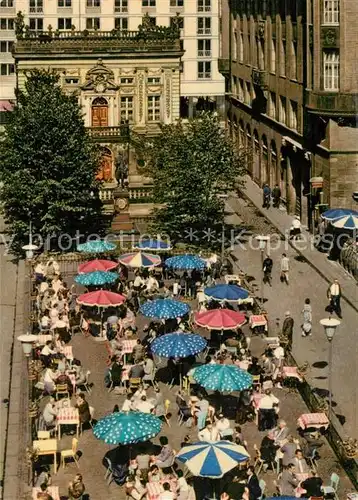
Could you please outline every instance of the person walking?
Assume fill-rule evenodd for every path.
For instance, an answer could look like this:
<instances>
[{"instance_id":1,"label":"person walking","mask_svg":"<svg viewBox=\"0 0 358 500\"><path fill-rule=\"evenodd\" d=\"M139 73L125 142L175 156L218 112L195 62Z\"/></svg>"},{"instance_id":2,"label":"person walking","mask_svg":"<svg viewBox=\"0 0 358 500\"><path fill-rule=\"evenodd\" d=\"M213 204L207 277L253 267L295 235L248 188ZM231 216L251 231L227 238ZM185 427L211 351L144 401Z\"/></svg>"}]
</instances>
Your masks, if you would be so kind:
<instances>
[{"instance_id":1,"label":"person walking","mask_svg":"<svg viewBox=\"0 0 358 500\"><path fill-rule=\"evenodd\" d=\"M273 264L273 261L268 254L266 257L263 262L263 274L264 272L263 282L268 284L271 286L272 286L271 281L271 276Z\"/></svg>"},{"instance_id":2,"label":"person walking","mask_svg":"<svg viewBox=\"0 0 358 500\"><path fill-rule=\"evenodd\" d=\"M264 184L263 189L263 208L270 208L271 192L271 190L268 184Z\"/></svg>"},{"instance_id":3,"label":"person walking","mask_svg":"<svg viewBox=\"0 0 358 500\"><path fill-rule=\"evenodd\" d=\"M286 282L287 286L289 283L289 259L285 253L283 253L281 258L280 267L281 274L280 275L280 281L282 282Z\"/></svg>"},{"instance_id":4,"label":"person walking","mask_svg":"<svg viewBox=\"0 0 358 500\"><path fill-rule=\"evenodd\" d=\"M287 343L287 349L290 350L292 349L293 337L293 333L294 321L291 315L290 311L286 311L285 316L285 317L282 328L282 335L285 339Z\"/></svg>"},{"instance_id":5,"label":"person walking","mask_svg":"<svg viewBox=\"0 0 358 500\"><path fill-rule=\"evenodd\" d=\"M306 297L304 306L302 312L303 316L302 333L302 337L310 336L313 334L311 333L312 327L312 307L310 303L310 299Z\"/></svg>"},{"instance_id":6,"label":"person walking","mask_svg":"<svg viewBox=\"0 0 358 500\"><path fill-rule=\"evenodd\" d=\"M333 283L329 287L327 293L327 295L330 301L330 307L332 311L332 312L336 312L337 316L340 318L342 318L340 302L341 296L342 294L341 287L337 279L335 279Z\"/></svg>"},{"instance_id":7,"label":"person walking","mask_svg":"<svg viewBox=\"0 0 358 500\"><path fill-rule=\"evenodd\" d=\"M281 195L281 190L278 184L276 184L272 191L273 205L273 207L278 208L279 208Z\"/></svg>"}]
</instances>

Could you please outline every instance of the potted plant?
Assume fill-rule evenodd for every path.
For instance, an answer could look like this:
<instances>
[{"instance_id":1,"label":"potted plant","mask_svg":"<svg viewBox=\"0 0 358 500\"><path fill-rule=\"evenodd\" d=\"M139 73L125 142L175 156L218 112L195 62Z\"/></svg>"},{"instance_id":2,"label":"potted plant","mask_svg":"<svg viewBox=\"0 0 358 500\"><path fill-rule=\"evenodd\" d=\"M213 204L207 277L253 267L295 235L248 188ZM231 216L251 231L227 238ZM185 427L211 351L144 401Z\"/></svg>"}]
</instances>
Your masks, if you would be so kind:
<instances>
[{"instance_id":1,"label":"potted plant","mask_svg":"<svg viewBox=\"0 0 358 500\"><path fill-rule=\"evenodd\" d=\"M31 402L30 406L29 407L29 417L32 418L36 418L38 415L38 410L39 410L38 406L35 402Z\"/></svg>"},{"instance_id":2,"label":"potted plant","mask_svg":"<svg viewBox=\"0 0 358 500\"><path fill-rule=\"evenodd\" d=\"M345 456L348 460L353 459L355 459L358 455L358 439L349 438L342 442L343 451Z\"/></svg>"}]
</instances>

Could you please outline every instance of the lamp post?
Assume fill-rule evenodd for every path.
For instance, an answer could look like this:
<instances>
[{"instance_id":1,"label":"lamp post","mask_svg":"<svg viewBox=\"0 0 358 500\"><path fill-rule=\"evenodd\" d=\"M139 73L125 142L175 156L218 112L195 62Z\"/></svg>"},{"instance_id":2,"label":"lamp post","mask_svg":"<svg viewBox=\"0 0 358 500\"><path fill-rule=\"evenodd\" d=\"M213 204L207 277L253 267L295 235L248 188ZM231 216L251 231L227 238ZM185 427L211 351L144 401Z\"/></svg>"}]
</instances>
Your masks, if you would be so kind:
<instances>
[{"instance_id":1,"label":"lamp post","mask_svg":"<svg viewBox=\"0 0 358 500\"><path fill-rule=\"evenodd\" d=\"M32 231L32 223L30 218L29 225L29 237L28 244L23 246L22 249L23 250L25 251L27 260L31 260L33 258L34 254L35 251L38 250L39 247L33 244Z\"/></svg>"},{"instance_id":2,"label":"lamp post","mask_svg":"<svg viewBox=\"0 0 358 500\"><path fill-rule=\"evenodd\" d=\"M222 222L221 241L221 266L223 266L224 259L225 255L225 201L228 197L228 195L226 194L219 194L217 195L219 199L223 200L223 215Z\"/></svg>"},{"instance_id":3,"label":"lamp post","mask_svg":"<svg viewBox=\"0 0 358 500\"><path fill-rule=\"evenodd\" d=\"M27 333L16 338L19 342L20 341L22 346L24 355L28 358L31 356L33 344L38 340L38 336Z\"/></svg>"},{"instance_id":4,"label":"lamp post","mask_svg":"<svg viewBox=\"0 0 358 500\"><path fill-rule=\"evenodd\" d=\"M255 237L259 242L259 248L261 252L261 303L263 306L264 300L264 290L263 292L264 284L264 275L263 268L264 256L264 252L266 248L267 242L269 241L270 237L265 235L259 235Z\"/></svg>"},{"instance_id":5,"label":"lamp post","mask_svg":"<svg viewBox=\"0 0 358 500\"><path fill-rule=\"evenodd\" d=\"M337 328L341 323L338 319L330 317L331 318L325 318L320 320L320 324L324 327L326 336L329 343L329 367L328 365L329 371L328 380L329 386L328 391L329 389L329 419L331 419L332 413L332 368L333 352L332 343L335 332Z\"/></svg>"}]
</instances>

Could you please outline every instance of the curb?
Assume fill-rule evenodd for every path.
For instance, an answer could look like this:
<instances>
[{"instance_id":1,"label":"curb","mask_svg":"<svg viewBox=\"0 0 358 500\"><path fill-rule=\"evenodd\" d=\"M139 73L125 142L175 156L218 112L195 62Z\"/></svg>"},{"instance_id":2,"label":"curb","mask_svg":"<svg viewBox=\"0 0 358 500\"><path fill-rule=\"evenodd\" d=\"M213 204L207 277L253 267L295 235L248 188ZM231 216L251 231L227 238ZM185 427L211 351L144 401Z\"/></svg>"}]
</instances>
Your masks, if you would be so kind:
<instances>
[{"instance_id":1,"label":"curb","mask_svg":"<svg viewBox=\"0 0 358 500\"><path fill-rule=\"evenodd\" d=\"M253 204L260 212L270 223L271 225L275 227L278 233L282 236L286 236L284 232L278 227L274 221L270 218L268 214L263 211L261 207L253 200L250 197L246 192L239 189L238 191L243 198ZM325 274L321 271L319 267L313 263L304 255L302 251L295 247L292 240L288 240L289 245L303 258L304 258L309 265L330 285L332 283L327 278ZM342 297L358 314L358 307L342 292Z\"/></svg>"}]
</instances>

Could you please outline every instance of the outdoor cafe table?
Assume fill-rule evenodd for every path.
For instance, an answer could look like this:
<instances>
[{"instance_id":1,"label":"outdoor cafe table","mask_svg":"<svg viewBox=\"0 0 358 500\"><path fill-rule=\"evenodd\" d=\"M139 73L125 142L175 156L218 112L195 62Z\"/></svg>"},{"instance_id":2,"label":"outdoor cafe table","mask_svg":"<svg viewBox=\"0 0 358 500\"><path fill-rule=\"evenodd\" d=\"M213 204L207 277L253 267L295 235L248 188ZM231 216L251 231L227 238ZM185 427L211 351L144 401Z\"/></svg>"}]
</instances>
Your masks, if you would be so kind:
<instances>
[{"instance_id":1,"label":"outdoor cafe table","mask_svg":"<svg viewBox=\"0 0 358 500\"><path fill-rule=\"evenodd\" d=\"M168 482L169 483L171 487L171 491L175 493L176 491L177 485L177 481L172 479L173 480L166 480L164 479L159 482L148 482L146 486L147 490L146 500L159 500L161 493L163 493L164 489L162 485L166 482Z\"/></svg>"},{"instance_id":2,"label":"outdoor cafe table","mask_svg":"<svg viewBox=\"0 0 358 500\"><path fill-rule=\"evenodd\" d=\"M50 486L47 488L47 492L53 499L54 500L60 500L59 487L57 486ZM41 492L41 488L37 487L34 487L32 490L32 498L33 500L37 500L37 494Z\"/></svg>"},{"instance_id":3,"label":"outdoor cafe table","mask_svg":"<svg viewBox=\"0 0 358 500\"><path fill-rule=\"evenodd\" d=\"M67 345L65 346L64 347L62 353L68 360L72 361L73 359L73 350L72 346L68 345Z\"/></svg>"},{"instance_id":4,"label":"outdoor cafe table","mask_svg":"<svg viewBox=\"0 0 358 500\"><path fill-rule=\"evenodd\" d=\"M297 367L284 366L282 369L282 374L284 379L292 377L293 378L297 378L301 383L303 380L302 376L298 373L298 371Z\"/></svg>"},{"instance_id":5,"label":"outdoor cafe table","mask_svg":"<svg viewBox=\"0 0 358 500\"><path fill-rule=\"evenodd\" d=\"M225 282L227 284L234 283L239 285L241 284L241 280L239 276L237 275L230 275L228 274L224 276Z\"/></svg>"},{"instance_id":6,"label":"outdoor cafe table","mask_svg":"<svg viewBox=\"0 0 358 500\"><path fill-rule=\"evenodd\" d=\"M80 422L78 409L73 407L65 407L60 409L59 409L57 417L58 439L61 439L61 425L76 425L76 434L78 438L79 432Z\"/></svg>"},{"instance_id":7,"label":"outdoor cafe table","mask_svg":"<svg viewBox=\"0 0 358 500\"><path fill-rule=\"evenodd\" d=\"M264 327L264 330L267 331L267 321L264 315L251 315L249 318L249 324L251 329L253 329L257 327Z\"/></svg>"},{"instance_id":8,"label":"outdoor cafe table","mask_svg":"<svg viewBox=\"0 0 358 500\"><path fill-rule=\"evenodd\" d=\"M37 450L38 455L53 455L54 459L54 472L56 475L57 471L57 452L58 448L57 441L56 439L45 439L43 440L37 440L33 441L33 445L32 446L34 450Z\"/></svg>"},{"instance_id":9,"label":"outdoor cafe table","mask_svg":"<svg viewBox=\"0 0 358 500\"><path fill-rule=\"evenodd\" d=\"M309 427L318 428L325 427L323 428L327 429L329 425L329 421L325 413L310 413L308 414L303 414L299 417L297 422L299 427L302 429L309 428Z\"/></svg>"},{"instance_id":10,"label":"outdoor cafe table","mask_svg":"<svg viewBox=\"0 0 358 500\"><path fill-rule=\"evenodd\" d=\"M126 363L126 355L132 353L134 348L137 343L137 339L125 339L123 340L122 341L122 351L123 355L124 363Z\"/></svg>"},{"instance_id":11,"label":"outdoor cafe table","mask_svg":"<svg viewBox=\"0 0 358 500\"><path fill-rule=\"evenodd\" d=\"M48 334L41 334L37 336L39 337L38 338L37 343L41 346L46 344L46 342L51 341L53 340L53 336Z\"/></svg>"}]
</instances>

